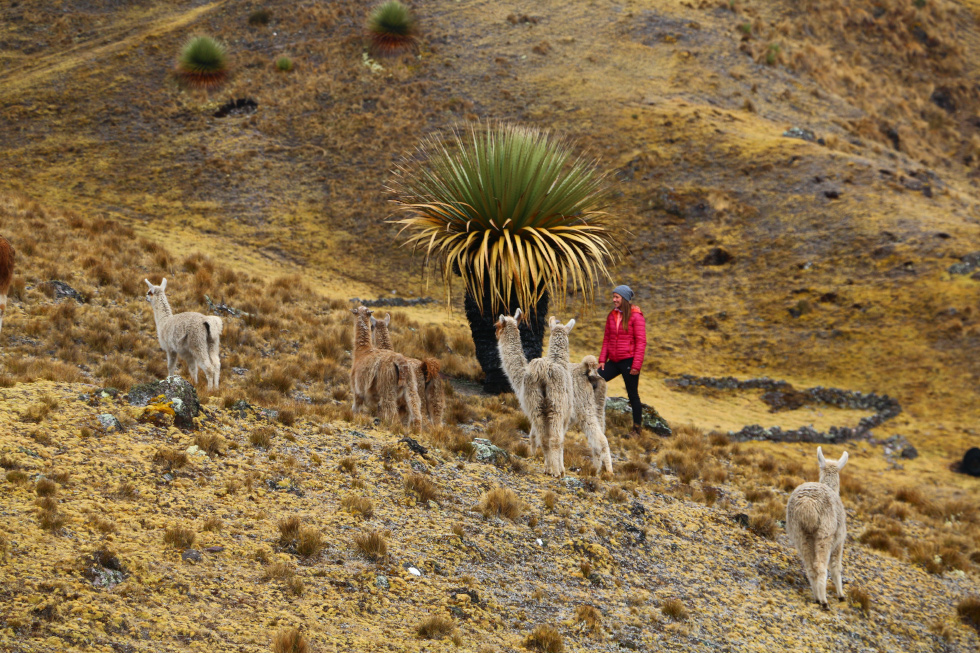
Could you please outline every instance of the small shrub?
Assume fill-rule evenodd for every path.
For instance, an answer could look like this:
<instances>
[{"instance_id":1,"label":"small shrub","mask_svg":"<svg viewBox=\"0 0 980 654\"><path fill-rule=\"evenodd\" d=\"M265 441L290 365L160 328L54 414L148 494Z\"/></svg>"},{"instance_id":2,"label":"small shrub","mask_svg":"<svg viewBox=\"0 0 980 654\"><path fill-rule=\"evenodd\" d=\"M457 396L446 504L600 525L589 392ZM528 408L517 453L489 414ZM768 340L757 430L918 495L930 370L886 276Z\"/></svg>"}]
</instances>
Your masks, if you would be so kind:
<instances>
[{"instance_id":1,"label":"small shrub","mask_svg":"<svg viewBox=\"0 0 980 654\"><path fill-rule=\"evenodd\" d=\"M370 14L368 22L368 30L371 40L371 51L377 55L388 55L395 54L415 46L415 22L408 7L398 0L386 0L376 7Z\"/></svg>"},{"instance_id":2,"label":"small shrub","mask_svg":"<svg viewBox=\"0 0 980 654\"><path fill-rule=\"evenodd\" d=\"M455 624L452 620L442 616L431 616L420 623L416 629L418 637L426 639L433 639L438 640L450 635L455 630Z\"/></svg>"},{"instance_id":3,"label":"small shrub","mask_svg":"<svg viewBox=\"0 0 980 654\"><path fill-rule=\"evenodd\" d=\"M346 511L352 514L359 514L365 518L370 518L373 514L373 506L371 501L368 497L348 496L341 501L341 507Z\"/></svg>"},{"instance_id":4,"label":"small shrub","mask_svg":"<svg viewBox=\"0 0 980 654\"><path fill-rule=\"evenodd\" d=\"M386 533L378 531L371 531L355 536L354 541L357 548L371 561L377 561L387 556L387 548Z\"/></svg>"},{"instance_id":5,"label":"small shrub","mask_svg":"<svg viewBox=\"0 0 980 654\"><path fill-rule=\"evenodd\" d=\"M957 605L957 613L962 621L969 626L973 628L980 634L980 596L970 596L961 600Z\"/></svg>"},{"instance_id":6,"label":"small shrub","mask_svg":"<svg viewBox=\"0 0 980 654\"><path fill-rule=\"evenodd\" d=\"M166 529L164 536L164 543L172 546L178 549L188 549L192 547L196 539L196 535L193 530L176 526L173 526Z\"/></svg>"},{"instance_id":7,"label":"small shrub","mask_svg":"<svg viewBox=\"0 0 980 654\"><path fill-rule=\"evenodd\" d=\"M208 89L214 88L223 83L227 76L227 51L224 45L212 38L205 36L198 36L187 41L180 53L178 60L178 76L183 82L192 87Z\"/></svg>"},{"instance_id":8,"label":"small shrub","mask_svg":"<svg viewBox=\"0 0 980 654\"><path fill-rule=\"evenodd\" d=\"M517 520L523 512L523 508L521 500L511 489L498 486L482 494L479 501L478 508L485 517L497 516L509 519L513 521Z\"/></svg>"},{"instance_id":9,"label":"small shrub","mask_svg":"<svg viewBox=\"0 0 980 654\"><path fill-rule=\"evenodd\" d=\"M856 586L851 586L848 588L847 595L850 603L858 608L866 615L870 614L871 601L870 596L864 589Z\"/></svg>"},{"instance_id":10,"label":"small shrub","mask_svg":"<svg viewBox=\"0 0 980 654\"><path fill-rule=\"evenodd\" d=\"M35 485L35 492L40 497L48 497L56 494L58 486L55 482L45 477L43 477L37 481Z\"/></svg>"},{"instance_id":11,"label":"small shrub","mask_svg":"<svg viewBox=\"0 0 980 654\"><path fill-rule=\"evenodd\" d=\"M248 19L248 24L254 26L263 26L268 25L271 19L271 11L267 9L263 8L262 9L258 9L250 13Z\"/></svg>"},{"instance_id":12,"label":"small shrub","mask_svg":"<svg viewBox=\"0 0 980 654\"><path fill-rule=\"evenodd\" d=\"M595 606L589 605L580 605L576 607L574 620L585 624L590 631L597 631L601 626L602 617L600 612Z\"/></svg>"},{"instance_id":13,"label":"small shrub","mask_svg":"<svg viewBox=\"0 0 980 654\"><path fill-rule=\"evenodd\" d=\"M524 647L531 651L540 652L563 652L563 640L560 633L554 627L545 625L538 625L524 640Z\"/></svg>"},{"instance_id":14,"label":"small shrub","mask_svg":"<svg viewBox=\"0 0 980 654\"><path fill-rule=\"evenodd\" d=\"M687 610L682 601L677 598L672 598L664 601L661 607L661 612L666 616L678 621L683 621L687 619L689 615Z\"/></svg>"},{"instance_id":15,"label":"small shrub","mask_svg":"<svg viewBox=\"0 0 980 654\"><path fill-rule=\"evenodd\" d=\"M297 628L290 628L281 631L274 637L271 649L272 652L279 653L305 653L311 651L309 644L305 636Z\"/></svg>"},{"instance_id":16,"label":"small shrub","mask_svg":"<svg viewBox=\"0 0 980 654\"><path fill-rule=\"evenodd\" d=\"M464 526L460 523L456 523L452 526L451 531L460 538L463 538L465 535L465 531Z\"/></svg>"},{"instance_id":17,"label":"small shrub","mask_svg":"<svg viewBox=\"0 0 980 654\"><path fill-rule=\"evenodd\" d=\"M275 63L276 69L281 72L289 72L293 70L294 65L292 60L289 57L283 56L278 58Z\"/></svg>"},{"instance_id":18,"label":"small shrub","mask_svg":"<svg viewBox=\"0 0 980 654\"><path fill-rule=\"evenodd\" d=\"M424 504L437 498L439 494L438 486L430 480L427 476L417 473L408 474L404 479L404 487L407 492L414 493L418 496L420 501Z\"/></svg>"}]
</instances>

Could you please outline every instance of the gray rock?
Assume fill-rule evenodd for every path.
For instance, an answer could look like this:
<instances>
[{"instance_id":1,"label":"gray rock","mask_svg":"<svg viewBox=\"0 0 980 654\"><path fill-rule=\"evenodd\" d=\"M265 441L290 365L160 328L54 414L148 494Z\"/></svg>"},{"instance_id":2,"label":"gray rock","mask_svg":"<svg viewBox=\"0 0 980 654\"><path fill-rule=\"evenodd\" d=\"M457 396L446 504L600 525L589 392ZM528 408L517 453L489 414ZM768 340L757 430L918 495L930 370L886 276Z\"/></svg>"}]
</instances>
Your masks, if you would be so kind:
<instances>
[{"instance_id":1,"label":"gray rock","mask_svg":"<svg viewBox=\"0 0 980 654\"><path fill-rule=\"evenodd\" d=\"M111 414L105 413L97 416L99 421L107 431L123 431L123 428L119 420Z\"/></svg>"},{"instance_id":2,"label":"gray rock","mask_svg":"<svg viewBox=\"0 0 980 654\"><path fill-rule=\"evenodd\" d=\"M376 585L379 589L386 590L390 590L390 583L387 577L383 575L377 575L376 580Z\"/></svg>"},{"instance_id":3,"label":"gray rock","mask_svg":"<svg viewBox=\"0 0 980 654\"><path fill-rule=\"evenodd\" d=\"M783 136L789 138L794 138L816 143L817 139L813 131L807 128L792 127L783 132Z\"/></svg>"},{"instance_id":4,"label":"gray rock","mask_svg":"<svg viewBox=\"0 0 980 654\"><path fill-rule=\"evenodd\" d=\"M46 286L52 290L56 300L72 299L80 303L84 303L84 298L74 289L66 283L58 280L52 280L47 282L43 282L40 286Z\"/></svg>"},{"instance_id":5,"label":"gray rock","mask_svg":"<svg viewBox=\"0 0 980 654\"><path fill-rule=\"evenodd\" d=\"M163 380L137 385L130 389L127 397L130 404L137 406L146 406L152 398L163 395L172 403L172 407L175 412L174 423L177 427L190 429L194 427L193 418L199 415L202 409L194 386L179 376L174 375Z\"/></svg>"},{"instance_id":6,"label":"gray rock","mask_svg":"<svg viewBox=\"0 0 980 654\"><path fill-rule=\"evenodd\" d=\"M481 438L477 438L472 441L474 449L474 458L478 461L495 465L505 465L509 460L510 456L507 451L492 444L489 440Z\"/></svg>"},{"instance_id":7,"label":"gray rock","mask_svg":"<svg viewBox=\"0 0 980 654\"><path fill-rule=\"evenodd\" d=\"M194 549L188 549L183 552L181 556L182 560L196 563L202 561L203 557L202 553L198 550Z\"/></svg>"},{"instance_id":8,"label":"gray rock","mask_svg":"<svg viewBox=\"0 0 980 654\"><path fill-rule=\"evenodd\" d=\"M661 436L672 436L672 431L667 423L652 406L643 404L642 408L643 426ZM617 397L607 397L606 402L606 410L627 413L632 411L627 398Z\"/></svg>"}]
</instances>

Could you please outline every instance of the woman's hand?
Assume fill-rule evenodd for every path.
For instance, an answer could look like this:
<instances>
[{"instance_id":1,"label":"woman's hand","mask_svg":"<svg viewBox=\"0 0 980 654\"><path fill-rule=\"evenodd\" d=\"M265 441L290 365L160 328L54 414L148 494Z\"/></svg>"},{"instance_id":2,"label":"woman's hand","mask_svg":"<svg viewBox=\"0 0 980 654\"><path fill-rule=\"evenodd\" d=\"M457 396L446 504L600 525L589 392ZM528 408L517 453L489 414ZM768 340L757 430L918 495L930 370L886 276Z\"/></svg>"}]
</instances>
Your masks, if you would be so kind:
<instances>
[{"instance_id":1,"label":"woman's hand","mask_svg":"<svg viewBox=\"0 0 980 654\"><path fill-rule=\"evenodd\" d=\"M630 374L635 376L640 374L640 370L635 368L630 370Z\"/></svg>"},{"instance_id":2,"label":"woman's hand","mask_svg":"<svg viewBox=\"0 0 980 654\"><path fill-rule=\"evenodd\" d=\"M603 370L604 368L605 363L604 362L600 362L598 366L598 370Z\"/></svg>"}]
</instances>

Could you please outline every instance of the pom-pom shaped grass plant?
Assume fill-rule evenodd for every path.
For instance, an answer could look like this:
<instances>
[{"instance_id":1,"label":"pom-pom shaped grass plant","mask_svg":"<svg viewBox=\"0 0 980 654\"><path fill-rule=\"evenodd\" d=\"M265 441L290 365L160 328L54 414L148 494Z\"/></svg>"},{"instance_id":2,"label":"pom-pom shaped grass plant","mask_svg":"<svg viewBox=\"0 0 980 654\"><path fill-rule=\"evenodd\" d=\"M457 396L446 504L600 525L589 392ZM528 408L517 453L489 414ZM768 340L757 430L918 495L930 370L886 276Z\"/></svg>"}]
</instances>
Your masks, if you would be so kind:
<instances>
[{"instance_id":1,"label":"pom-pom shaped grass plant","mask_svg":"<svg viewBox=\"0 0 980 654\"><path fill-rule=\"evenodd\" d=\"M367 30L371 41L370 48L373 55L380 56L393 55L416 48L416 23L410 9L403 3L398 0L386 0L373 9L368 19Z\"/></svg>"},{"instance_id":2,"label":"pom-pom shaped grass plant","mask_svg":"<svg viewBox=\"0 0 980 654\"><path fill-rule=\"evenodd\" d=\"M182 82L191 87L196 88L211 89L220 86L228 76L227 52L226 47L218 41L210 37L204 36L199 36L190 39L184 46L178 58L177 76Z\"/></svg>"},{"instance_id":3,"label":"pom-pom shaped grass plant","mask_svg":"<svg viewBox=\"0 0 980 654\"><path fill-rule=\"evenodd\" d=\"M555 297L563 307L567 289L578 289L586 303L592 303L597 282L610 279L606 264L614 258L613 238L605 219L606 185L593 160L574 156L570 142L542 130L509 124L489 124L454 130L448 139L431 137L422 141L417 152L398 163L388 187L404 216L394 219L408 239L406 243L424 251L426 259L438 261L448 289L454 273L463 279L467 317L473 333L477 357L486 374L485 391L499 393L510 388L500 366L493 324L501 311L511 314L520 306L532 322L522 337L527 358L540 357L549 297Z\"/></svg>"}]
</instances>

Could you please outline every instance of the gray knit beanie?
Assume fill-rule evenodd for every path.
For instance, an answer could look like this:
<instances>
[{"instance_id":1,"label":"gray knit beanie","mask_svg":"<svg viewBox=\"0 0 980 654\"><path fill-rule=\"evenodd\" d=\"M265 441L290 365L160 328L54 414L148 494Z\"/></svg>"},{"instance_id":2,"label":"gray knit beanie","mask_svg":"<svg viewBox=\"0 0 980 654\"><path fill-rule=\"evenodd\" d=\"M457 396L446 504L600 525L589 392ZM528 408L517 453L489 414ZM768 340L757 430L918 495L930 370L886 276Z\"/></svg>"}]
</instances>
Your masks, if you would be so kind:
<instances>
[{"instance_id":1,"label":"gray knit beanie","mask_svg":"<svg viewBox=\"0 0 980 654\"><path fill-rule=\"evenodd\" d=\"M619 294L622 298L628 302L632 300L634 294L630 287L626 285L619 285L613 289L613 292Z\"/></svg>"}]
</instances>

